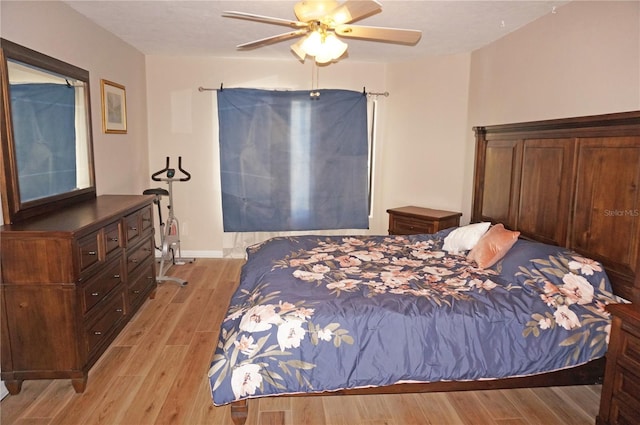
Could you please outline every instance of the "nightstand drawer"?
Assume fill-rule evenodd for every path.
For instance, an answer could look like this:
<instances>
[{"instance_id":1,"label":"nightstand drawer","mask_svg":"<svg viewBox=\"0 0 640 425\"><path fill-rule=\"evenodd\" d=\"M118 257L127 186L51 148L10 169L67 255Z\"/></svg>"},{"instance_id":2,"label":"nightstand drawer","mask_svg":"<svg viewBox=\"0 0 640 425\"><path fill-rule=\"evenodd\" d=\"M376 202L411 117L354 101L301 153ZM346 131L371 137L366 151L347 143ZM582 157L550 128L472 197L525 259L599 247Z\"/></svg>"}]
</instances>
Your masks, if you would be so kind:
<instances>
[{"instance_id":1,"label":"nightstand drawer","mask_svg":"<svg viewBox=\"0 0 640 425\"><path fill-rule=\"evenodd\" d=\"M626 368L617 367L615 375L613 393L614 397L623 401L628 405L633 406L640 409L640 377Z\"/></svg>"},{"instance_id":2,"label":"nightstand drawer","mask_svg":"<svg viewBox=\"0 0 640 425\"><path fill-rule=\"evenodd\" d=\"M626 328L624 323L621 328L625 331L621 333L621 347L622 347L618 363L627 368L640 371L640 338L639 338L632 334ZM640 399L640 392L638 392L639 396Z\"/></svg>"},{"instance_id":3,"label":"nightstand drawer","mask_svg":"<svg viewBox=\"0 0 640 425\"><path fill-rule=\"evenodd\" d=\"M393 234L405 234L434 233L434 223L430 221L426 221L407 217L396 217L393 221L393 225L389 228L393 230Z\"/></svg>"}]
</instances>

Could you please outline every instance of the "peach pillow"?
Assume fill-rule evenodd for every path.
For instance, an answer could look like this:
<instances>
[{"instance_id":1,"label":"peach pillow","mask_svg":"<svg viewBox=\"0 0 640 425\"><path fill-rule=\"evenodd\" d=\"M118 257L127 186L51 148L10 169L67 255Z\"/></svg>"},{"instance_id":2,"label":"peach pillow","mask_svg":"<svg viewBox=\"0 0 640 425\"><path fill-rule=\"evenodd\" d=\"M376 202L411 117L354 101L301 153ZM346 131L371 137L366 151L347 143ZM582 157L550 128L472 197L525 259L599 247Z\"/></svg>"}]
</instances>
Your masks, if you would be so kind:
<instances>
[{"instance_id":1,"label":"peach pillow","mask_svg":"<svg viewBox=\"0 0 640 425\"><path fill-rule=\"evenodd\" d=\"M476 262L477 266L482 269L492 266L503 257L516 242L520 234L518 231L511 231L504 228L503 224L499 223L490 228L480 239L473 249L468 254L467 259Z\"/></svg>"}]
</instances>

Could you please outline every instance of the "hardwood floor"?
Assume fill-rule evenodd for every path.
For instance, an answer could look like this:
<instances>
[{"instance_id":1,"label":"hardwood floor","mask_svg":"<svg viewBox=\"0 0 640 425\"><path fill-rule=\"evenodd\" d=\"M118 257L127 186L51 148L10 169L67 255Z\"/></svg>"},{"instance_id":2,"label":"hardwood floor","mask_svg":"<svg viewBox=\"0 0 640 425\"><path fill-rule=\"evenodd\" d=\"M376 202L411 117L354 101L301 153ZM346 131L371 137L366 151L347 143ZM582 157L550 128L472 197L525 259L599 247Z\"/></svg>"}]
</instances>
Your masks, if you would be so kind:
<instances>
[{"instance_id":1,"label":"hardwood floor","mask_svg":"<svg viewBox=\"0 0 640 425\"><path fill-rule=\"evenodd\" d=\"M189 285L181 288L169 282L159 285L156 298L147 302L91 370L86 391L82 394L75 394L69 380L25 381L20 395L6 397L0 404L0 425L120 424L133 425L154 424L197 425L201 424L222 425L231 424L229 407L213 407L210 398L207 371L217 337L218 328L239 275L242 260L198 259L195 263L171 268L171 273L189 280ZM571 425L594 424L599 404L600 386L586 386L421 394L269 398L251 401L247 425L421 425L430 424Z\"/></svg>"}]
</instances>

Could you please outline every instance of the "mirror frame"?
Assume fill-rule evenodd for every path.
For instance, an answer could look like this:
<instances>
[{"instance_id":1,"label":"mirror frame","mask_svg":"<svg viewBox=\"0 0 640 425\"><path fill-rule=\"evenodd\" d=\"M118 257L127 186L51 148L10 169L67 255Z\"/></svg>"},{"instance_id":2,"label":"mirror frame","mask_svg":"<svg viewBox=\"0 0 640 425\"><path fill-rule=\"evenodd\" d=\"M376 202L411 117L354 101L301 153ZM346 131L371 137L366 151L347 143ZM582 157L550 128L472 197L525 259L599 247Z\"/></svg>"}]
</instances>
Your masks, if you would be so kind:
<instances>
[{"instance_id":1,"label":"mirror frame","mask_svg":"<svg viewBox=\"0 0 640 425\"><path fill-rule=\"evenodd\" d=\"M91 109L89 83L89 72L85 70L2 38L0 42L0 96L2 100L3 111L0 115L0 152L2 156L2 173L0 173L0 189L2 189L2 211L5 224L14 223L96 197L95 173L93 149L93 133L91 121ZM13 134L8 70L7 59L15 60L36 67L85 82L85 97L87 118L87 145L89 176L89 187L25 202L21 201L18 179L17 161Z\"/></svg>"}]
</instances>

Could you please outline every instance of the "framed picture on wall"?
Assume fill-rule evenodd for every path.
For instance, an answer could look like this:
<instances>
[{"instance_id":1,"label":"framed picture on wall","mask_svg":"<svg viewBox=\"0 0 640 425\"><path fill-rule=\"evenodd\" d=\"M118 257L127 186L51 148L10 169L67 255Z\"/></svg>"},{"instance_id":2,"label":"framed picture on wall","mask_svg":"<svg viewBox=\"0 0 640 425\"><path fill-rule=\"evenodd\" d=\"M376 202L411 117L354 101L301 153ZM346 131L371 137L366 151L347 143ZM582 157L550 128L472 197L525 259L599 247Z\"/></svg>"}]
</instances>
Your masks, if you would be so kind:
<instances>
[{"instance_id":1,"label":"framed picture on wall","mask_svg":"<svg viewBox=\"0 0 640 425\"><path fill-rule=\"evenodd\" d=\"M101 78L102 119L104 133L110 133L123 134L127 133L126 97L126 92L124 86Z\"/></svg>"}]
</instances>

